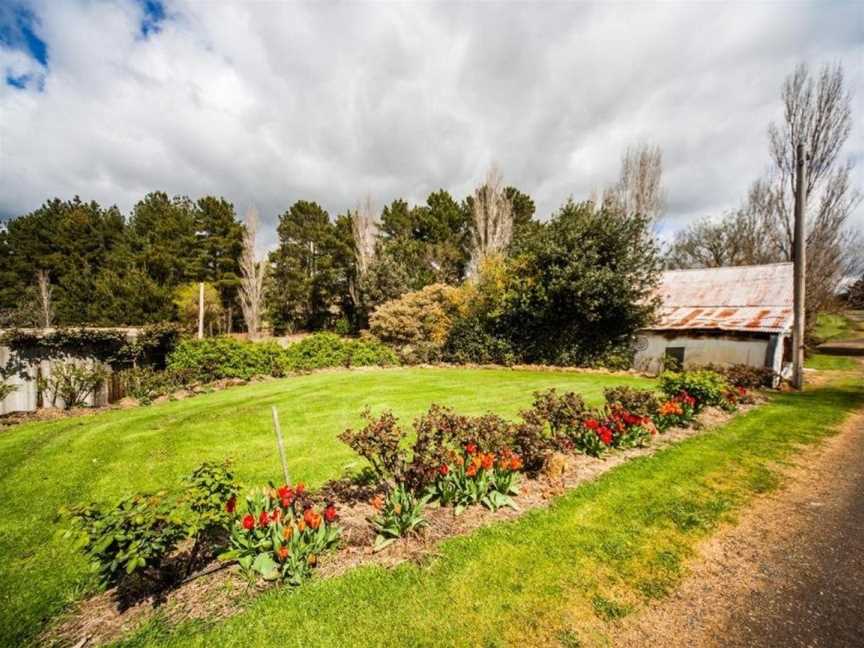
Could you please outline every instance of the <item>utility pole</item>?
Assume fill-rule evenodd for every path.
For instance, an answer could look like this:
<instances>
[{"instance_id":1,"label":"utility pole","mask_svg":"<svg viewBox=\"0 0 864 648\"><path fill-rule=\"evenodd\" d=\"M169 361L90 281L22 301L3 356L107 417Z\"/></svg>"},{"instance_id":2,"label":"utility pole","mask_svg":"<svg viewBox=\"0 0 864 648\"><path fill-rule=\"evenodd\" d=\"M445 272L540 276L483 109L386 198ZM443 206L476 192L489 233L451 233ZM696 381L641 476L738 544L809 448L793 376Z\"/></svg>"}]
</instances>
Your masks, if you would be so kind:
<instances>
[{"instance_id":1,"label":"utility pole","mask_svg":"<svg viewBox=\"0 0 864 648\"><path fill-rule=\"evenodd\" d=\"M198 339L203 339L204 335L204 283L200 281L199 286L199 293L198 316Z\"/></svg>"},{"instance_id":2,"label":"utility pole","mask_svg":"<svg viewBox=\"0 0 864 648\"><path fill-rule=\"evenodd\" d=\"M794 276L793 365L793 386L799 390L804 388L804 377L803 373L805 342L805 288L806 266L805 238L806 188L806 152L803 143L798 143L796 153L796 179L794 213L794 244L793 248Z\"/></svg>"}]
</instances>

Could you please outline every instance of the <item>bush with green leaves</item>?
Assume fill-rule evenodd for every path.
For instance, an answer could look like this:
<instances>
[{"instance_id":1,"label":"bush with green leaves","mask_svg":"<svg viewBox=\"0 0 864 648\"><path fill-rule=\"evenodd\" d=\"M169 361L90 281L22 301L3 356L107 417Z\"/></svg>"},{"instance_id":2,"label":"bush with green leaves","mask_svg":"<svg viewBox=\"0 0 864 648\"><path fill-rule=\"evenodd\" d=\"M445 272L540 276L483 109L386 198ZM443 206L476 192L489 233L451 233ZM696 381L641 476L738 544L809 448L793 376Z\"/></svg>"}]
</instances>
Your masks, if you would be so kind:
<instances>
[{"instance_id":1,"label":"bush with green leaves","mask_svg":"<svg viewBox=\"0 0 864 648\"><path fill-rule=\"evenodd\" d=\"M448 338L443 350L443 357L445 361L461 364L475 363L480 364L497 364L510 366L518 362L518 357L508 340L495 335L489 331L484 321L475 317L467 317L457 319L450 330Z\"/></svg>"},{"instance_id":2,"label":"bush with green leaves","mask_svg":"<svg viewBox=\"0 0 864 648\"><path fill-rule=\"evenodd\" d=\"M692 370L694 371L670 372L664 372L659 379L661 389L668 397L673 398L682 394L686 394L695 399L694 409L697 414L704 407L708 406L723 407L726 401L725 396L731 389L725 377L715 371L705 370Z\"/></svg>"},{"instance_id":3,"label":"bush with green leaves","mask_svg":"<svg viewBox=\"0 0 864 648\"><path fill-rule=\"evenodd\" d=\"M239 379L248 380L255 376L283 376L283 349L273 342L257 343L243 341L228 337L214 337L202 339L189 339L182 341L168 357L167 368L173 371L185 371L192 379L202 382L209 382L222 379Z\"/></svg>"},{"instance_id":4,"label":"bush with green leaves","mask_svg":"<svg viewBox=\"0 0 864 648\"><path fill-rule=\"evenodd\" d=\"M370 317L369 321L371 333L380 340L398 349L402 360L409 363L426 362L440 360L442 351L459 310L459 289L445 284L431 284L419 290L406 293L377 307Z\"/></svg>"},{"instance_id":5,"label":"bush with green leaves","mask_svg":"<svg viewBox=\"0 0 864 648\"><path fill-rule=\"evenodd\" d=\"M66 410L85 405L88 398L93 395L104 383L108 372L99 365L89 366L71 361L53 363L49 377L38 379L38 388L49 397L52 406L56 406L59 399Z\"/></svg>"},{"instance_id":6,"label":"bush with green leaves","mask_svg":"<svg viewBox=\"0 0 864 648\"><path fill-rule=\"evenodd\" d=\"M383 497L373 500L373 504L377 509L377 513L368 519L376 535L374 550L378 551L400 538L413 534L428 523L424 514L424 508L431 498L431 494L418 496L404 484L397 484Z\"/></svg>"},{"instance_id":7,"label":"bush with green leaves","mask_svg":"<svg viewBox=\"0 0 864 648\"><path fill-rule=\"evenodd\" d=\"M184 490L178 494L159 493L134 495L123 498L115 506L105 507L90 503L61 511L71 521L65 537L75 538L104 584L118 584L128 575L141 574L158 580L158 570L180 542L190 538L195 541L186 561L186 573L191 569L203 544L218 539L219 532L227 528L235 508L237 487L227 464L204 463L183 479Z\"/></svg>"},{"instance_id":8,"label":"bush with green leaves","mask_svg":"<svg viewBox=\"0 0 864 648\"><path fill-rule=\"evenodd\" d=\"M379 341L372 339L346 339L332 333L317 333L292 344L284 351L283 364L286 371L299 371L326 368L361 366L385 366L398 364L398 357L394 351Z\"/></svg>"},{"instance_id":9,"label":"bush with green leaves","mask_svg":"<svg viewBox=\"0 0 864 648\"><path fill-rule=\"evenodd\" d=\"M193 373L186 369L168 369L161 371L148 367L136 367L122 370L116 373L125 394L137 400L142 404L148 404L157 398L171 393L194 382Z\"/></svg>"},{"instance_id":10,"label":"bush with green leaves","mask_svg":"<svg viewBox=\"0 0 864 648\"><path fill-rule=\"evenodd\" d=\"M749 389L757 389L765 387L773 387L776 376L775 372L770 367L755 367L743 364L732 364L734 365L722 366L708 365L703 369L711 370L723 375L731 386Z\"/></svg>"},{"instance_id":11,"label":"bush with green leaves","mask_svg":"<svg viewBox=\"0 0 864 648\"><path fill-rule=\"evenodd\" d=\"M211 536L228 526L236 509L236 500L239 490L229 463L204 462L193 470L191 474L183 478L184 489L181 502L192 512L188 519L188 535L197 538L202 535Z\"/></svg>"},{"instance_id":12,"label":"bush with green leaves","mask_svg":"<svg viewBox=\"0 0 864 648\"><path fill-rule=\"evenodd\" d=\"M167 556L186 535L186 521L173 500L164 493L146 495L136 495L124 498L114 507L103 509L93 505L75 507L69 511L73 524L73 530L68 533L68 537L77 536L78 545L90 560L94 570L98 571L102 584L116 584L129 575L159 568Z\"/></svg>"},{"instance_id":13,"label":"bush with green leaves","mask_svg":"<svg viewBox=\"0 0 864 648\"><path fill-rule=\"evenodd\" d=\"M532 407L521 412L522 421L515 433L514 447L523 459L527 470L533 472L540 469L549 453L555 451L567 451L579 446L582 440L584 419L592 415L581 396L571 392L560 394L554 388L541 392L535 392Z\"/></svg>"}]
</instances>

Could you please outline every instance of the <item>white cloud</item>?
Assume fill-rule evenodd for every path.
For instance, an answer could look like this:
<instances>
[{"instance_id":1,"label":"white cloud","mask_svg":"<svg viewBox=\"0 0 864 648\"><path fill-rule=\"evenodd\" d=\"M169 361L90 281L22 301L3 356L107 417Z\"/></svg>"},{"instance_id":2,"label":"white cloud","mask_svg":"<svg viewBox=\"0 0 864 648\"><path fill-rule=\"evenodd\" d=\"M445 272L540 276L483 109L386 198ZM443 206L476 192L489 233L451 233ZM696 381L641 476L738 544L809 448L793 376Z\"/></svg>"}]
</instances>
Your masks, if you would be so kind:
<instances>
[{"instance_id":1,"label":"white cloud","mask_svg":"<svg viewBox=\"0 0 864 648\"><path fill-rule=\"evenodd\" d=\"M48 197L79 195L128 210L145 192L157 189L193 196L216 192L234 201L239 213L254 201L271 227L279 214L298 198L317 200L335 215L369 192L380 205L399 196L421 201L428 192L444 186L459 198L468 193L493 160L504 170L506 180L533 196L544 218L570 195L580 198L614 179L622 149L634 141L650 139L664 148L670 227L736 206L768 162L766 126L780 115L779 88L796 62L843 62L862 117L862 7L854 4L486 4L482 5L231 3L168 1L159 31L142 37L143 6L130 0L96 3L41 0L30 8L39 21L34 31L48 46L47 70L12 46L0 44L0 71L45 76L42 91L35 82L22 89L0 84L0 217L28 212ZM864 130L857 124L847 152L864 162Z\"/></svg>"}]
</instances>

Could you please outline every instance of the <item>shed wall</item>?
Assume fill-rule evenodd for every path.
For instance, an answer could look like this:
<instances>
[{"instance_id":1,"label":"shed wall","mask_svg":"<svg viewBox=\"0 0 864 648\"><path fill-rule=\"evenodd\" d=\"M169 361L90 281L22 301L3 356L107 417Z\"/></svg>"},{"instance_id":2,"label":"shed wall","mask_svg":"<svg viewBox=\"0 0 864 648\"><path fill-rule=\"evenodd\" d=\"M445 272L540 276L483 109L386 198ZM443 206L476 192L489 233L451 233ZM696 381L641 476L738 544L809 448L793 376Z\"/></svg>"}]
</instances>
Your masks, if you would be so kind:
<instances>
[{"instance_id":1,"label":"shed wall","mask_svg":"<svg viewBox=\"0 0 864 648\"><path fill-rule=\"evenodd\" d=\"M634 366L637 370L652 374L661 372L667 347L681 347L685 348L684 367L712 364L724 365L741 364L757 367L766 367L766 355L769 344L769 339L747 338L740 338L732 336L701 336L687 335L667 336L651 332L642 332L640 336L643 348L637 351L634 358Z\"/></svg>"},{"instance_id":2,"label":"shed wall","mask_svg":"<svg viewBox=\"0 0 864 648\"><path fill-rule=\"evenodd\" d=\"M14 371L7 377L5 383L18 386L16 390L0 402L0 415L16 412L31 412L37 410L39 395L37 374L47 379L51 374L52 369L58 362L73 362L90 366L100 364L110 371L110 367L98 361L95 357L67 354L58 355L49 359L28 358L25 354L17 354L6 346L0 346L0 367L14 367ZM109 380L97 392L86 399L86 406L101 406L108 403ZM63 399L57 398L54 406L50 401L50 395L44 395L43 408L63 407Z\"/></svg>"}]
</instances>

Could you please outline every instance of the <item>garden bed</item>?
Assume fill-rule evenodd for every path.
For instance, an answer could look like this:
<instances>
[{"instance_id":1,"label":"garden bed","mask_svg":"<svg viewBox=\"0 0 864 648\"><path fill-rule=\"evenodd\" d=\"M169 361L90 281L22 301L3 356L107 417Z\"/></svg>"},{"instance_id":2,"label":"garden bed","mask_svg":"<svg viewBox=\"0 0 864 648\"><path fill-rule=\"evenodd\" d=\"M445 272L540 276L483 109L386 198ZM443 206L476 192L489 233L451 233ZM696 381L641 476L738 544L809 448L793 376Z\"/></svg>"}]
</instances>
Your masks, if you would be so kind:
<instances>
[{"instance_id":1,"label":"garden bed","mask_svg":"<svg viewBox=\"0 0 864 648\"><path fill-rule=\"evenodd\" d=\"M664 448L724 424L737 414L707 407L697 418L697 424L687 428L673 428L655 437L653 443L647 447L619 450L600 458L583 455L555 455L557 459L535 478L522 477L519 494L513 497L518 510L505 507L493 512L479 506L468 507L462 515L454 516L452 508L431 507L425 512L428 523L418 534L400 539L382 550L374 551L375 535L366 520L376 512L369 503L361 500L340 509L340 520L343 530L341 547L336 551L324 555L317 570L317 578L333 578L361 565L392 567L407 561L421 563L435 557L440 542L496 522L514 519L533 509L547 506L554 497L587 482L632 459L653 454ZM96 645L117 640L129 634L158 613L171 625L196 618L211 622L237 614L259 593L273 587L260 581L250 583L236 566L225 566L215 561L201 567L193 577L179 586L148 594L131 603L120 601L116 589L109 590L79 603L39 638L40 645ZM738 412L747 411L758 405L745 405Z\"/></svg>"}]
</instances>

